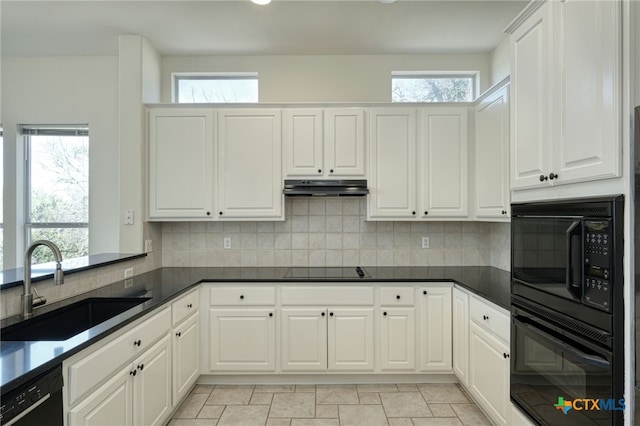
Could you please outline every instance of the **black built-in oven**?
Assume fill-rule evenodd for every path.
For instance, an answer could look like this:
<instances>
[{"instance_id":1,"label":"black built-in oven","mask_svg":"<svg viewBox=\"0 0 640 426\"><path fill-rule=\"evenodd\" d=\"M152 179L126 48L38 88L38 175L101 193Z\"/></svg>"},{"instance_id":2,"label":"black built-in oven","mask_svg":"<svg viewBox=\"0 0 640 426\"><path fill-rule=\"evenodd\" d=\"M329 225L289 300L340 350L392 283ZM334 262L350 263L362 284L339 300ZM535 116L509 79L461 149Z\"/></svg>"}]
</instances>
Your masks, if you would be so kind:
<instances>
[{"instance_id":1,"label":"black built-in oven","mask_svg":"<svg viewBox=\"0 0 640 426\"><path fill-rule=\"evenodd\" d=\"M546 425L567 424L622 424L624 403L623 280L622 266L623 246L623 196L605 198L518 204L512 204L511 239L512 283L511 384L511 399L537 423ZM561 408L568 403L570 408Z\"/></svg>"}]
</instances>

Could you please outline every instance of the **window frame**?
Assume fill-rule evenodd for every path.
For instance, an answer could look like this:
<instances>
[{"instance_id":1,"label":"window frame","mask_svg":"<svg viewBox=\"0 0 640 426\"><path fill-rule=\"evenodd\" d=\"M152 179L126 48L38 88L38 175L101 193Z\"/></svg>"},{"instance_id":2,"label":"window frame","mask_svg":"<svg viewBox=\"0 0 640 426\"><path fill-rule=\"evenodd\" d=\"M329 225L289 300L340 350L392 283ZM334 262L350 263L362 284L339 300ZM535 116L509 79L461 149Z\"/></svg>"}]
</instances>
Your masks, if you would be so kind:
<instances>
[{"instance_id":1,"label":"window frame","mask_svg":"<svg viewBox=\"0 0 640 426\"><path fill-rule=\"evenodd\" d=\"M84 136L89 137L89 128L88 124L80 124L76 125L18 125L18 135L23 138L24 150L24 213L23 215L24 219L23 236L26 248L33 242L31 238L31 230L36 229L87 229L87 249L89 249L89 222L40 222L34 223L32 220L32 211L31 172L32 168L31 157L32 136ZM88 212L90 208L89 202L87 206ZM86 160L89 161L88 155Z\"/></svg>"},{"instance_id":2,"label":"window frame","mask_svg":"<svg viewBox=\"0 0 640 426\"><path fill-rule=\"evenodd\" d=\"M255 103L259 103L259 76L257 72L175 72L171 74L171 92L172 96L171 103L181 104L179 101L179 81L184 80L255 80L258 85L258 99ZM241 102L244 103L253 103L255 102Z\"/></svg>"},{"instance_id":3,"label":"window frame","mask_svg":"<svg viewBox=\"0 0 640 426\"><path fill-rule=\"evenodd\" d=\"M479 79L480 75L479 71L391 71L391 102L400 104L405 103L418 103L429 104L452 103L458 103L473 102L478 97L479 85ZM470 100L460 101L435 102L413 101L408 102L396 101L393 100L394 79L458 79L461 78L470 78L472 83L472 91Z\"/></svg>"}]
</instances>

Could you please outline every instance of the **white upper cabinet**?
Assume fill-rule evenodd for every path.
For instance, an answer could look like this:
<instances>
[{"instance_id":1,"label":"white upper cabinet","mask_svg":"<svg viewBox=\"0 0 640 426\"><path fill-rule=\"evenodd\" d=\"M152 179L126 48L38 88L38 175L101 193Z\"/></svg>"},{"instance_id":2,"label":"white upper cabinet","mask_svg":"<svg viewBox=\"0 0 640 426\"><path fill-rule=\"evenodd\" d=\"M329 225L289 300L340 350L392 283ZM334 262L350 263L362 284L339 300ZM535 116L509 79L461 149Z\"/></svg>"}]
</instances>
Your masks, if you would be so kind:
<instances>
[{"instance_id":1,"label":"white upper cabinet","mask_svg":"<svg viewBox=\"0 0 640 426\"><path fill-rule=\"evenodd\" d=\"M421 173L422 192L420 214L424 217L464 217L468 215L468 139L467 108L461 107L430 107L422 109L422 135L421 146L422 150Z\"/></svg>"},{"instance_id":2,"label":"white upper cabinet","mask_svg":"<svg viewBox=\"0 0 640 426\"><path fill-rule=\"evenodd\" d=\"M364 130L364 110L357 108L337 108L321 109L302 108L284 110L283 126L285 172L286 178L321 178L364 177L365 173Z\"/></svg>"},{"instance_id":3,"label":"white upper cabinet","mask_svg":"<svg viewBox=\"0 0 640 426\"><path fill-rule=\"evenodd\" d=\"M479 218L508 218L510 202L509 181L509 86L507 85L498 89L481 100L476 108L475 127L475 179L471 181L475 183L475 216Z\"/></svg>"},{"instance_id":4,"label":"white upper cabinet","mask_svg":"<svg viewBox=\"0 0 640 426\"><path fill-rule=\"evenodd\" d=\"M218 111L218 134L217 143L218 163L217 174L218 202L216 215L221 219L241 220L245 219L284 220L284 199L282 188L281 114L279 109L224 109Z\"/></svg>"},{"instance_id":5,"label":"white upper cabinet","mask_svg":"<svg viewBox=\"0 0 640 426\"><path fill-rule=\"evenodd\" d=\"M149 134L148 165L149 169L148 198L149 220L185 220L211 219L213 210L213 111L208 109L186 108L159 108L149 110Z\"/></svg>"},{"instance_id":6,"label":"white upper cabinet","mask_svg":"<svg viewBox=\"0 0 640 426\"><path fill-rule=\"evenodd\" d=\"M403 219L416 217L417 206L416 169L417 162L416 149L416 110L405 108L380 108L371 110L369 117L369 180L368 184L370 192L367 211L368 219Z\"/></svg>"},{"instance_id":7,"label":"white upper cabinet","mask_svg":"<svg viewBox=\"0 0 640 426\"><path fill-rule=\"evenodd\" d=\"M511 189L518 189L592 180L619 176L621 151L620 112L621 2L607 2L565 0L555 2L531 3L507 31L511 33L512 88L511 143Z\"/></svg>"}]
</instances>

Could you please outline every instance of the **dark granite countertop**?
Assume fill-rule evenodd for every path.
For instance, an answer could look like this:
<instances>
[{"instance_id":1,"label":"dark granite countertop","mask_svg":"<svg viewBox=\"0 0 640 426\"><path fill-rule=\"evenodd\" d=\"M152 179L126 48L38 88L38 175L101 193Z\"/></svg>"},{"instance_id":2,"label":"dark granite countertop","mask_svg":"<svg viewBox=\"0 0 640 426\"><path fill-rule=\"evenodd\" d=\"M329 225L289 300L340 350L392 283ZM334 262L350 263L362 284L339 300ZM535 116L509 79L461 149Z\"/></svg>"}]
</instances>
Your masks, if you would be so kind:
<instances>
[{"instance_id":1,"label":"dark granite countertop","mask_svg":"<svg viewBox=\"0 0 640 426\"><path fill-rule=\"evenodd\" d=\"M163 268L122 281L61 301L37 309L35 317L90 297L150 297L148 301L78 335L64 341L0 342L0 383L2 394L19 386L69 357L173 299L202 282L272 282L309 284L314 283L347 282L353 285L380 282L424 282L451 281L476 294L506 309L510 310L510 273L496 268L488 267L365 267L366 276L362 278L337 277L326 270L324 274L316 268L307 268L312 271L308 275L322 275L302 278L298 277L284 278L290 268L267 267L201 268ZM18 315L0 321L1 328L16 324L22 320Z\"/></svg>"}]
</instances>

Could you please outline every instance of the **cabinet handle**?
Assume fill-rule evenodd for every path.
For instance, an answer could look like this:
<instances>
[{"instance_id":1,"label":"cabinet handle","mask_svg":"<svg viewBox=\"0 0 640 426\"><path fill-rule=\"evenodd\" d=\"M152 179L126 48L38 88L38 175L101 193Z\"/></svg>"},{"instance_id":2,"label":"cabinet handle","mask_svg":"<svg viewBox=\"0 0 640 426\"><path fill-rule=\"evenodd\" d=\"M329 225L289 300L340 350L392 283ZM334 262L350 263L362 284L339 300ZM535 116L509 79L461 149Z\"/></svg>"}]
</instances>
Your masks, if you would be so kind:
<instances>
[{"instance_id":1,"label":"cabinet handle","mask_svg":"<svg viewBox=\"0 0 640 426\"><path fill-rule=\"evenodd\" d=\"M400 300L401 298L400 294L399 296L398 294L396 297L397 300Z\"/></svg>"},{"instance_id":2,"label":"cabinet handle","mask_svg":"<svg viewBox=\"0 0 640 426\"><path fill-rule=\"evenodd\" d=\"M332 169L330 169L330 173L334 173L334 170Z\"/></svg>"},{"instance_id":3,"label":"cabinet handle","mask_svg":"<svg viewBox=\"0 0 640 426\"><path fill-rule=\"evenodd\" d=\"M129 375L130 374L132 376L136 376L137 372L137 370L133 369L135 370L130 371Z\"/></svg>"},{"instance_id":4,"label":"cabinet handle","mask_svg":"<svg viewBox=\"0 0 640 426\"><path fill-rule=\"evenodd\" d=\"M136 346L140 347L141 345L141 340L137 340L133 342L134 346Z\"/></svg>"},{"instance_id":5,"label":"cabinet handle","mask_svg":"<svg viewBox=\"0 0 640 426\"><path fill-rule=\"evenodd\" d=\"M542 183L543 182L546 180L548 180L548 177L544 175L540 175L539 179Z\"/></svg>"},{"instance_id":6,"label":"cabinet handle","mask_svg":"<svg viewBox=\"0 0 640 426\"><path fill-rule=\"evenodd\" d=\"M187 305L187 308L192 308L193 306L191 303Z\"/></svg>"},{"instance_id":7,"label":"cabinet handle","mask_svg":"<svg viewBox=\"0 0 640 426\"><path fill-rule=\"evenodd\" d=\"M424 211L424 215L428 215L428 211Z\"/></svg>"},{"instance_id":8,"label":"cabinet handle","mask_svg":"<svg viewBox=\"0 0 640 426\"><path fill-rule=\"evenodd\" d=\"M416 215L416 211L414 211L413 210L412 215Z\"/></svg>"},{"instance_id":9,"label":"cabinet handle","mask_svg":"<svg viewBox=\"0 0 640 426\"><path fill-rule=\"evenodd\" d=\"M322 316L324 317L326 315L325 312L322 312L321 315Z\"/></svg>"},{"instance_id":10,"label":"cabinet handle","mask_svg":"<svg viewBox=\"0 0 640 426\"><path fill-rule=\"evenodd\" d=\"M243 300L244 299L244 295L240 295L240 299Z\"/></svg>"},{"instance_id":11,"label":"cabinet handle","mask_svg":"<svg viewBox=\"0 0 640 426\"><path fill-rule=\"evenodd\" d=\"M209 212L208 210L206 213L207 216L210 216L211 214L210 210Z\"/></svg>"},{"instance_id":12,"label":"cabinet handle","mask_svg":"<svg viewBox=\"0 0 640 426\"><path fill-rule=\"evenodd\" d=\"M141 372L144 368L144 364L141 364L137 367Z\"/></svg>"},{"instance_id":13,"label":"cabinet handle","mask_svg":"<svg viewBox=\"0 0 640 426\"><path fill-rule=\"evenodd\" d=\"M428 294L427 290L424 290L423 293L423 295L427 295Z\"/></svg>"},{"instance_id":14,"label":"cabinet handle","mask_svg":"<svg viewBox=\"0 0 640 426\"><path fill-rule=\"evenodd\" d=\"M507 211L503 210L502 210L501 214L504 215L508 214L507 213Z\"/></svg>"},{"instance_id":15,"label":"cabinet handle","mask_svg":"<svg viewBox=\"0 0 640 426\"><path fill-rule=\"evenodd\" d=\"M176 336L179 337L181 337L181 332L176 332Z\"/></svg>"},{"instance_id":16,"label":"cabinet handle","mask_svg":"<svg viewBox=\"0 0 640 426\"><path fill-rule=\"evenodd\" d=\"M224 214L223 213L221 210L219 213L220 216Z\"/></svg>"},{"instance_id":17,"label":"cabinet handle","mask_svg":"<svg viewBox=\"0 0 640 426\"><path fill-rule=\"evenodd\" d=\"M549 180L557 179L559 176L553 172L549 174Z\"/></svg>"},{"instance_id":18,"label":"cabinet handle","mask_svg":"<svg viewBox=\"0 0 640 426\"><path fill-rule=\"evenodd\" d=\"M387 316L387 312L385 312L387 311L383 312L383 316Z\"/></svg>"},{"instance_id":19,"label":"cabinet handle","mask_svg":"<svg viewBox=\"0 0 640 426\"><path fill-rule=\"evenodd\" d=\"M321 173L323 171L320 169L318 169L318 173Z\"/></svg>"},{"instance_id":20,"label":"cabinet handle","mask_svg":"<svg viewBox=\"0 0 640 426\"><path fill-rule=\"evenodd\" d=\"M331 313L330 311L329 316L333 317L334 313L332 311Z\"/></svg>"},{"instance_id":21,"label":"cabinet handle","mask_svg":"<svg viewBox=\"0 0 640 426\"><path fill-rule=\"evenodd\" d=\"M485 315L483 315L483 319L486 320L490 319L489 318L489 316Z\"/></svg>"},{"instance_id":22,"label":"cabinet handle","mask_svg":"<svg viewBox=\"0 0 640 426\"><path fill-rule=\"evenodd\" d=\"M273 313L271 311L269 314L269 317L273 317Z\"/></svg>"},{"instance_id":23,"label":"cabinet handle","mask_svg":"<svg viewBox=\"0 0 640 426\"><path fill-rule=\"evenodd\" d=\"M506 353L503 353L503 356L505 359L510 358L510 355Z\"/></svg>"}]
</instances>

